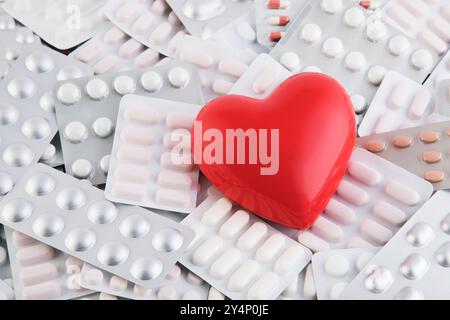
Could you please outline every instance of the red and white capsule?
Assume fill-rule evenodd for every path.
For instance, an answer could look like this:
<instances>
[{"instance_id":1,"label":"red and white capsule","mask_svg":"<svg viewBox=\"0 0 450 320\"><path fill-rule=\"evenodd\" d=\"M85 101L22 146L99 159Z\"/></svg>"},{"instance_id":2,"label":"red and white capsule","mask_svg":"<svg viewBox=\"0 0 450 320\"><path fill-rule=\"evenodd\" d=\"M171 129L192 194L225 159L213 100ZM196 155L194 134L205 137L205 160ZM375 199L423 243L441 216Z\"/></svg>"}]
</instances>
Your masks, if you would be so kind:
<instances>
[{"instance_id":1,"label":"red and white capsule","mask_svg":"<svg viewBox=\"0 0 450 320\"><path fill-rule=\"evenodd\" d=\"M289 1L285 0L268 0L267 3L267 8L270 9L286 9L290 5Z\"/></svg>"},{"instance_id":2,"label":"red and white capsule","mask_svg":"<svg viewBox=\"0 0 450 320\"><path fill-rule=\"evenodd\" d=\"M269 39L274 42L279 42L277 41L281 40L285 33L286 32L270 32L269 35Z\"/></svg>"},{"instance_id":3,"label":"red and white capsule","mask_svg":"<svg viewBox=\"0 0 450 320\"><path fill-rule=\"evenodd\" d=\"M290 17L286 16L271 16L267 18L267 21L269 25L278 26L286 26L290 21Z\"/></svg>"}]
</instances>

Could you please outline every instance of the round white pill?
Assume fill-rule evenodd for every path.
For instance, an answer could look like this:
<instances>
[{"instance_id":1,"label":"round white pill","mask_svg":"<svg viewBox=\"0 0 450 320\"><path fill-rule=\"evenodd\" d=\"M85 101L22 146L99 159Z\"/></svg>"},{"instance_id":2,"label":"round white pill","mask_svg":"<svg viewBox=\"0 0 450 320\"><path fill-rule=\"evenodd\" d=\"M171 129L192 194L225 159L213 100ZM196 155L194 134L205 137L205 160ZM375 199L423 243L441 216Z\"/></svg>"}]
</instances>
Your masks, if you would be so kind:
<instances>
[{"instance_id":1,"label":"round white pill","mask_svg":"<svg viewBox=\"0 0 450 320\"><path fill-rule=\"evenodd\" d=\"M326 260L324 267L326 273L332 276L338 277L342 277L343 276L348 272L349 268L349 262L344 256L336 254L331 256Z\"/></svg>"},{"instance_id":2,"label":"round white pill","mask_svg":"<svg viewBox=\"0 0 450 320\"><path fill-rule=\"evenodd\" d=\"M43 162L49 161L55 157L56 153L56 148L53 144L49 144L44 151L44 152L41 157L40 160L45 161Z\"/></svg>"},{"instance_id":3,"label":"round white pill","mask_svg":"<svg viewBox=\"0 0 450 320\"><path fill-rule=\"evenodd\" d=\"M71 122L65 126L64 131L64 138L70 142L73 143L79 143L87 138L88 134L88 130L84 124L80 122L74 121L75 122Z\"/></svg>"},{"instance_id":4,"label":"round white pill","mask_svg":"<svg viewBox=\"0 0 450 320\"><path fill-rule=\"evenodd\" d=\"M384 67L380 66L374 66L370 68L368 72L368 79L371 84L377 86L379 86L383 80L385 75L387 72L387 71Z\"/></svg>"},{"instance_id":5,"label":"round white pill","mask_svg":"<svg viewBox=\"0 0 450 320\"><path fill-rule=\"evenodd\" d=\"M114 80L114 88L117 93L121 95L131 94L135 91L136 87L135 81L131 78L131 77L123 75L118 77Z\"/></svg>"},{"instance_id":6,"label":"round white pill","mask_svg":"<svg viewBox=\"0 0 450 320\"><path fill-rule=\"evenodd\" d=\"M57 97L60 102L66 105L73 105L77 103L78 103L81 98L81 92L79 88L74 84L70 83L66 83L59 87L59 88L57 92Z\"/></svg>"},{"instance_id":7,"label":"round white pill","mask_svg":"<svg viewBox=\"0 0 450 320\"><path fill-rule=\"evenodd\" d=\"M97 137L102 138L106 138L110 136L113 132L114 131L114 127L113 123L110 119L105 117L101 117L101 118L96 119L93 124L92 127Z\"/></svg>"},{"instance_id":8,"label":"round white pill","mask_svg":"<svg viewBox=\"0 0 450 320\"><path fill-rule=\"evenodd\" d=\"M345 12L344 17L344 21L347 26L351 28L355 28L360 26L365 20L365 15L362 9L357 7L352 7Z\"/></svg>"},{"instance_id":9,"label":"round white pill","mask_svg":"<svg viewBox=\"0 0 450 320\"><path fill-rule=\"evenodd\" d=\"M344 290L348 284L347 282L339 282L335 284L334 284L330 290L329 297L331 300L335 300L339 298Z\"/></svg>"},{"instance_id":10,"label":"round white pill","mask_svg":"<svg viewBox=\"0 0 450 320\"><path fill-rule=\"evenodd\" d=\"M108 173L110 161L111 156L109 155L105 155L107 156L102 157L99 163L100 168L103 173L106 174Z\"/></svg>"},{"instance_id":11,"label":"round white pill","mask_svg":"<svg viewBox=\"0 0 450 320\"><path fill-rule=\"evenodd\" d=\"M386 36L388 31L386 25L377 19L376 21L369 23L366 28L366 34L368 39L373 42L377 42L381 40Z\"/></svg>"},{"instance_id":12,"label":"round white pill","mask_svg":"<svg viewBox=\"0 0 450 320\"><path fill-rule=\"evenodd\" d=\"M343 44L341 40L335 37L333 37L325 40L322 46L323 53L328 57L333 58L337 57L338 55L342 53L344 49Z\"/></svg>"},{"instance_id":13,"label":"round white pill","mask_svg":"<svg viewBox=\"0 0 450 320\"><path fill-rule=\"evenodd\" d=\"M140 81L142 86L146 91L153 92L160 90L163 84L163 80L161 76L157 73L153 71L149 71L149 72L144 73L141 77Z\"/></svg>"},{"instance_id":14,"label":"round white pill","mask_svg":"<svg viewBox=\"0 0 450 320\"><path fill-rule=\"evenodd\" d=\"M321 9L325 12L331 14L333 14L337 12L341 9L343 5L342 0L322 0L321 3Z\"/></svg>"},{"instance_id":15,"label":"round white pill","mask_svg":"<svg viewBox=\"0 0 450 320\"><path fill-rule=\"evenodd\" d=\"M367 106L367 102L364 96L360 95L352 95L351 98L351 100L353 107L355 113L360 113L364 112Z\"/></svg>"},{"instance_id":16,"label":"round white pill","mask_svg":"<svg viewBox=\"0 0 450 320\"><path fill-rule=\"evenodd\" d=\"M401 35L396 35L389 40L388 47L390 53L395 56L400 56L408 52L410 48L410 43L408 39L405 36Z\"/></svg>"},{"instance_id":17,"label":"round white pill","mask_svg":"<svg viewBox=\"0 0 450 320\"><path fill-rule=\"evenodd\" d=\"M433 63L433 58L431 54L428 50L424 49L419 49L412 54L411 59L411 63L413 67L419 70L426 69L430 67Z\"/></svg>"},{"instance_id":18,"label":"round white pill","mask_svg":"<svg viewBox=\"0 0 450 320\"><path fill-rule=\"evenodd\" d=\"M90 269L84 276L84 281L90 285L95 286L100 284L103 280L103 273L101 270L97 269Z\"/></svg>"},{"instance_id":19,"label":"round white pill","mask_svg":"<svg viewBox=\"0 0 450 320\"><path fill-rule=\"evenodd\" d=\"M297 54L293 52L287 52L283 54L280 59L280 63L289 70L292 71L294 71L298 69L300 65L300 60Z\"/></svg>"},{"instance_id":20,"label":"round white pill","mask_svg":"<svg viewBox=\"0 0 450 320\"><path fill-rule=\"evenodd\" d=\"M108 84L107 86L106 82L100 79L92 79L87 83L86 87L86 91L89 96L93 99L95 100L99 100L103 99L108 95L109 91Z\"/></svg>"},{"instance_id":21,"label":"round white pill","mask_svg":"<svg viewBox=\"0 0 450 320\"><path fill-rule=\"evenodd\" d=\"M1 245L0 248L0 266L3 266L7 261L7 253L5 249Z\"/></svg>"},{"instance_id":22,"label":"round white pill","mask_svg":"<svg viewBox=\"0 0 450 320\"><path fill-rule=\"evenodd\" d=\"M183 88L189 83L190 79L190 75L188 71L184 68L180 67L175 67L169 71L168 78L171 85L176 88Z\"/></svg>"},{"instance_id":23,"label":"round white pill","mask_svg":"<svg viewBox=\"0 0 450 320\"><path fill-rule=\"evenodd\" d=\"M93 168L91 164L88 160L84 159L79 159L72 163L71 169L75 177L81 179L87 179L91 174L93 170Z\"/></svg>"},{"instance_id":24,"label":"round white pill","mask_svg":"<svg viewBox=\"0 0 450 320\"><path fill-rule=\"evenodd\" d=\"M309 72L322 73L321 69L315 66L308 66L304 68L303 71L304 72Z\"/></svg>"},{"instance_id":25,"label":"round white pill","mask_svg":"<svg viewBox=\"0 0 450 320\"><path fill-rule=\"evenodd\" d=\"M365 56L360 52L355 51L348 53L345 59L345 64L347 68L348 69L355 72L360 70L366 65L366 61Z\"/></svg>"},{"instance_id":26,"label":"round white pill","mask_svg":"<svg viewBox=\"0 0 450 320\"><path fill-rule=\"evenodd\" d=\"M369 252L364 252L359 255L356 261L356 266L358 270L358 271L362 271L363 269L372 258L373 258L374 254L375 253Z\"/></svg>"},{"instance_id":27,"label":"round white pill","mask_svg":"<svg viewBox=\"0 0 450 320\"><path fill-rule=\"evenodd\" d=\"M301 33L301 37L305 43L310 44L311 44L317 41L321 38L322 34L322 32L319 26L315 24L307 24L302 28Z\"/></svg>"}]
</instances>

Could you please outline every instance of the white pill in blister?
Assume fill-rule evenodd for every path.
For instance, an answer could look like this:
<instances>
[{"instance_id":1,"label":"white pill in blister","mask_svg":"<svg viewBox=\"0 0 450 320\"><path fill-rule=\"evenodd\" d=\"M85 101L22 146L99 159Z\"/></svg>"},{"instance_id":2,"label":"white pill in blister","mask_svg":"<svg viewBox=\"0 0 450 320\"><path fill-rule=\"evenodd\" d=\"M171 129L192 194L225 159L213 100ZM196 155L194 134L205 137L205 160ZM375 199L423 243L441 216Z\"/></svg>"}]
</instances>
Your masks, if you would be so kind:
<instances>
[{"instance_id":1,"label":"white pill in blister","mask_svg":"<svg viewBox=\"0 0 450 320\"><path fill-rule=\"evenodd\" d=\"M268 66L262 72L254 82L253 85L253 91L257 94L261 94L265 93L267 89L271 86L278 77L280 72L280 70L279 69L274 67Z\"/></svg>"},{"instance_id":2,"label":"white pill in blister","mask_svg":"<svg viewBox=\"0 0 450 320\"><path fill-rule=\"evenodd\" d=\"M190 130L192 127L196 117L197 116L180 113L171 113L167 115L166 120L166 126L169 128L174 129L179 128L186 129Z\"/></svg>"},{"instance_id":3,"label":"white pill in blister","mask_svg":"<svg viewBox=\"0 0 450 320\"><path fill-rule=\"evenodd\" d=\"M124 113L124 118L128 121L132 122L136 122L140 124L151 125L156 123L159 119L158 113L153 110L152 110L146 106L134 105L126 109Z\"/></svg>"},{"instance_id":4,"label":"white pill in blister","mask_svg":"<svg viewBox=\"0 0 450 320\"><path fill-rule=\"evenodd\" d=\"M346 287L347 287L348 283L344 281L343 282L339 282L334 284L331 288L329 293L329 297L331 300L335 300L339 298Z\"/></svg>"},{"instance_id":5,"label":"white pill in blister","mask_svg":"<svg viewBox=\"0 0 450 320\"><path fill-rule=\"evenodd\" d=\"M190 195L183 191L179 191L171 189L159 189L156 193L155 197L155 201L160 204L164 205L175 206L179 206L183 208L184 208L188 207L191 202Z\"/></svg>"},{"instance_id":6,"label":"white pill in blister","mask_svg":"<svg viewBox=\"0 0 450 320\"><path fill-rule=\"evenodd\" d=\"M151 34L149 39L150 43L152 43L158 45L162 44L163 42L167 40L172 32L173 28L173 26L168 22L163 22L156 27Z\"/></svg>"},{"instance_id":7,"label":"white pill in blister","mask_svg":"<svg viewBox=\"0 0 450 320\"><path fill-rule=\"evenodd\" d=\"M195 64L196 65L203 68L207 68L211 67L214 63L214 58L208 54L204 52L200 51L196 51L191 49L185 49L179 53L179 59L182 61Z\"/></svg>"},{"instance_id":8,"label":"white pill in blister","mask_svg":"<svg viewBox=\"0 0 450 320\"><path fill-rule=\"evenodd\" d=\"M379 200L374 204L373 209L373 214L377 217L391 224L398 226L402 224L406 221L407 217L406 213L402 210L383 200Z\"/></svg>"},{"instance_id":9,"label":"white pill in blister","mask_svg":"<svg viewBox=\"0 0 450 320\"><path fill-rule=\"evenodd\" d=\"M135 68L139 68L140 69L154 65L159 59L159 52L150 48L148 48L137 56L134 60L133 64Z\"/></svg>"},{"instance_id":10,"label":"white pill in blister","mask_svg":"<svg viewBox=\"0 0 450 320\"><path fill-rule=\"evenodd\" d=\"M413 253L404 259L400 265L400 271L405 278L412 280L417 280L423 277L428 270L429 266L428 262L425 257L417 253Z\"/></svg>"},{"instance_id":11,"label":"white pill in blister","mask_svg":"<svg viewBox=\"0 0 450 320\"><path fill-rule=\"evenodd\" d=\"M332 37L325 40L322 46L322 50L325 55L330 58L334 58L338 56L343 52L344 48L343 44L341 40L335 37Z\"/></svg>"},{"instance_id":12,"label":"white pill in blister","mask_svg":"<svg viewBox=\"0 0 450 320\"><path fill-rule=\"evenodd\" d=\"M243 39L248 42L255 42L256 40L256 32L248 22L243 22L238 25L237 24L236 30L239 36Z\"/></svg>"},{"instance_id":13,"label":"white pill in blister","mask_svg":"<svg viewBox=\"0 0 450 320\"><path fill-rule=\"evenodd\" d=\"M255 260L261 263L267 263L271 261L281 250L285 244L286 240L285 237L279 234L274 234L267 239L258 249L255 254Z\"/></svg>"},{"instance_id":14,"label":"white pill in blister","mask_svg":"<svg viewBox=\"0 0 450 320\"><path fill-rule=\"evenodd\" d=\"M342 237L343 235L343 231L341 227L335 223L328 219L327 219L323 216L319 216L319 217L315 222L311 228L311 231L315 234L326 240L331 242L335 242L339 241Z\"/></svg>"},{"instance_id":15,"label":"white pill in blister","mask_svg":"<svg viewBox=\"0 0 450 320\"><path fill-rule=\"evenodd\" d=\"M377 294L381 293L387 290L391 285L394 279L392 272L384 266L373 265L366 268L366 277L364 281L364 284L367 290Z\"/></svg>"},{"instance_id":16,"label":"white pill in blister","mask_svg":"<svg viewBox=\"0 0 450 320\"><path fill-rule=\"evenodd\" d=\"M86 127L83 123L76 121L72 122L71 122L65 126L64 131L64 138L70 142L73 143L79 143L83 141L87 138L88 134L88 131Z\"/></svg>"},{"instance_id":17,"label":"white pill in blister","mask_svg":"<svg viewBox=\"0 0 450 320\"><path fill-rule=\"evenodd\" d=\"M413 189L408 186L398 183L400 182L392 181L387 183L384 189L385 192L393 198L407 205L413 206L417 204L420 200L420 194Z\"/></svg>"},{"instance_id":18,"label":"white pill in blister","mask_svg":"<svg viewBox=\"0 0 450 320\"><path fill-rule=\"evenodd\" d=\"M317 24L306 24L302 29L300 35L304 42L308 44L312 44L320 39L322 35L322 32L320 28Z\"/></svg>"},{"instance_id":19,"label":"white pill in blister","mask_svg":"<svg viewBox=\"0 0 450 320\"><path fill-rule=\"evenodd\" d=\"M247 225L250 219L249 213L243 210L238 210L222 225L219 231L220 236L226 239L230 239L235 237L237 235L242 232Z\"/></svg>"},{"instance_id":20,"label":"white pill in blister","mask_svg":"<svg viewBox=\"0 0 450 320\"><path fill-rule=\"evenodd\" d=\"M383 225L369 218L365 218L360 225L360 230L361 234L375 242L380 245L386 244L393 236L393 232L389 229Z\"/></svg>"},{"instance_id":21,"label":"white pill in blister","mask_svg":"<svg viewBox=\"0 0 450 320\"><path fill-rule=\"evenodd\" d=\"M136 89L136 84L133 78L130 77L125 75L124 75L117 77L114 81L114 88L117 93L121 95L132 94Z\"/></svg>"},{"instance_id":22,"label":"white pill in blister","mask_svg":"<svg viewBox=\"0 0 450 320\"><path fill-rule=\"evenodd\" d=\"M180 67L177 67L170 70L168 76L169 81L172 86L176 88L183 88L187 86L190 80L190 75L188 71L184 68Z\"/></svg>"},{"instance_id":23,"label":"white pill in blister","mask_svg":"<svg viewBox=\"0 0 450 320\"><path fill-rule=\"evenodd\" d=\"M73 105L79 102L81 98L81 92L79 88L75 85L71 83L66 83L64 84L58 88L57 93L57 97L60 102L66 105Z\"/></svg>"},{"instance_id":24,"label":"white pill in blister","mask_svg":"<svg viewBox=\"0 0 450 320\"><path fill-rule=\"evenodd\" d=\"M347 201L355 205L360 206L365 205L369 200L369 196L366 191L359 187L347 181L343 180L339 185L337 192L339 196L340 196Z\"/></svg>"},{"instance_id":25,"label":"white pill in blister","mask_svg":"<svg viewBox=\"0 0 450 320\"><path fill-rule=\"evenodd\" d=\"M308 299L315 299L316 297L316 289L313 274L312 264L310 263L306 268L306 270L304 280L303 295Z\"/></svg>"},{"instance_id":26,"label":"white pill in blister","mask_svg":"<svg viewBox=\"0 0 450 320\"><path fill-rule=\"evenodd\" d=\"M204 212L201 221L205 224L209 226L216 226L220 223L228 216L232 208L232 203L226 198L221 198L212 205L209 209Z\"/></svg>"},{"instance_id":27,"label":"white pill in blister","mask_svg":"<svg viewBox=\"0 0 450 320\"><path fill-rule=\"evenodd\" d=\"M410 87L407 81L399 81L393 88L388 98L388 104L391 109L398 109L404 105L406 104L407 97L408 97L405 93L405 92L409 92L410 88Z\"/></svg>"},{"instance_id":28,"label":"white pill in blister","mask_svg":"<svg viewBox=\"0 0 450 320\"><path fill-rule=\"evenodd\" d=\"M303 231L298 234L297 238L298 242L309 248L315 252L323 251L331 249L330 248L330 244L319 237L317 236L313 233L309 231Z\"/></svg>"},{"instance_id":29,"label":"white pill in blister","mask_svg":"<svg viewBox=\"0 0 450 320\"><path fill-rule=\"evenodd\" d=\"M416 37L417 39L425 44L429 47L433 49L440 55L444 54L447 50L447 43L444 41L437 35L432 31L427 28L425 28L420 31L419 32Z\"/></svg>"},{"instance_id":30,"label":"white pill in blister","mask_svg":"<svg viewBox=\"0 0 450 320\"><path fill-rule=\"evenodd\" d=\"M369 40L373 42L377 42L383 39L388 33L388 32L387 28L385 24L378 20L377 20L368 24L366 28L366 35Z\"/></svg>"},{"instance_id":31,"label":"white pill in blister","mask_svg":"<svg viewBox=\"0 0 450 320\"><path fill-rule=\"evenodd\" d=\"M108 55L101 59L96 63L95 63L93 67L95 74L102 74L108 72L112 70L118 65L120 61L118 57L117 56L112 54L108 54Z\"/></svg>"},{"instance_id":32,"label":"white pill in blister","mask_svg":"<svg viewBox=\"0 0 450 320\"><path fill-rule=\"evenodd\" d=\"M269 298L274 290L276 290L277 286L279 282L279 277L276 273L272 272L265 272L259 279L255 281L249 289L247 295L247 299L252 300L265 300Z\"/></svg>"},{"instance_id":33,"label":"white pill in blister","mask_svg":"<svg viewBox=\"0 0 450 320\"><path fill-rule=\"evenodd\" d=\"M117 296L116 296L102 292L99 295L99 300L118 300Z\"/></svg>"},{"instance_id":34,"label":"white pill in blister","mask_svg":"<svg viewBox=\"0 0 450 320\"><path fill-rule=\"evenodd\" d=\"M396 35L390 39L388 45L389 50L392 54L396 56L400 56L409 52L410 46L410 42L405 36L401 35Z\"/></svg>"},{"instance_id":35,"label":"white pill in blister","mask_svg":"<svg viewBox=\"0 0 450 320\"><path fill-rule=\"evenodd\" d=\"M223 79L219 79L215 80L212 86L213 92L219 95L224 95L228 93L234 85L234 83Z\"/></svg>"},{"instance_id":36,"label":"white pill in blister","mask_svg":"<svg viewBox=\"0 0 450 320\"><path fill-rule=\"evenodd\" d=\"M50 144L49 144L44 151L44 152L41 157L40 160L46 162L50 161L55 157L56 153L56 148L54 145Z\"/></svg>"},{"instance_id":37,"label":"white pill in blister","mask_svg":"<svg viewBox=\"0 0 450 320\"><path fill-rule=\"evenodd\" d=\"M416 94L409 108L408 113L409 117L415 120L421 119L427 110L432 100L432 93L427 89L420 89Z\"/></svg>"},{"instance_id":38,"label":"white pill in blister","mask_svg":"<svg viewBox=\"0 0 450 320\"><path fill-rule=\"evenodd\" d=\"M300 66L300 60L297 54L293 52L287 52L283 54L280 59L280 63L289 70L292 71L293 71L297 70Z\"/></svg>"},{"instance_id":39,"label":"white pill in blister","mask_svg":"<svg viewBox=\"0 0 450 320\"><path fill-rule=\"evenodd\" d=\"M393 19L393 20L404 28L408 29L413 28L416 26L416 21L417 21L413 15L406 10L403 6L396 4L395 4L391 6L386 10L387 15Z\"/></svg>"},{"instance_id":40,"label":"white pill in blister","mask_svg":"<svg viewBox=\"0 0 450 320\"><path fill-rule=\"evenodd\" d=\"M133 39L130 39L120 46L119 51L119 56L120 58L129 59L136 56L139 52L143 51L144 47L141 43Z\"/></svg>"},{"instance_id":41,"label":"white pill in blister","mask_svg":"<svg viewBox=\"0 0 450 320\"><path fill-rule=\"evenodd\" d=\"M356 218L356 214L354 210L340 202L332 198L328 203L325 209L325 211L326 215L330 217L334 220L342 224L347 225L353 223Z\"/></svg>"},{"instance_id":42,"label":"white pill in blister","mask_svg":"<svg viewBox=\"0 0 450 320\"><path fill-rule=\"evenodd\" d=\"M192 186L192 180L190 174L183 173L171 171L164 170L159 173L157 180L158 185L163 187L184 190L190 190Z\"/></svg>"},{"instance_id":43,"label":"white pill in blister","mask_svg":"<svg viewBox=\"0 0 450 320\"><path fill-rule=\"evenodd\" d=\"M108 44L114 45L119 43L123 41L126 37L126 35L123 31L116 27L113 27L107 31L103 37L104 42ZM87 59L90 60L92 59Z\"/></svg>"},{"instance_id":44,"label":"white pill in blister","mask_svg":"<svg viewBox=\"0 0 450 320\"><path fill-rule=\"evenodd\" d=\"M141 77L140 81L143 88L148 91L151 92L159 91L163 85L163 80L161 76L157 73L153 71L149 71L149 72L144 73Z\"/></svg>"},{"instance_id":45,"label":"white pill in blister","mask_svg":"<svg viewBox=\"0 0 450 320\"><path fill-rule=\"evenodd\" d=\"M168 274L167 273L166 279L169 280L176 280L180 278L181 274L181 269L178 265L174 265Z\"/></svg>"},{"instance_id":46,"label":"white pill in blister","mask_svg":"<svg viewBox=\"0 0 450 320\"><path fill-rule=\"evenodd\" d=\"M353 28L360 27L358 26L362 25L365 20L365 15L362 9L357 7L352 7L345 12L344 17L344 21L348 27Z\"/></svg>"},{"instance_id":47,"label":"white pill in blister","mask_svg":"<svg viewBox=\"0 0 450 320\"><path fill-rule=\"evenodd\" d=\"M221 251L223 247L224 241L218 236L214 235L204 241L193 253L191 257L192 263L197 266L205 266Z\"/></svg>"},{"instance_id":48,"label":"white pill in blister","mask_svg":"<svg viewBox=\"0 0 450 320\"><path fill-rule=\"evenodd\" d=\"M93 170L92 164L87 160L85 159L79 159L75 161L74 161L71 167L72 172L74 176L80 179L88 179L91 174Z\"/></svg>"},{"instance_id":49,"label":"white pill in blister","mask_svg":"<svg viewBox=\"0 0 450 320\"><path fill-rule=\"evenodd\" d=\"M278 275L282 275L286 274L292 270L295 265L297 265L298 261L303 258L306 253L305 249L299 245L291 245L282 253L276 261L274 266L274 270Z\"/></svg>"},{"instance_id":50,"label":"white pill in blister","mask_svg":"<svg viewBox=\"0 0 450 320\"><path fill-rule=\"evenodd\" d=\"M366 98L364 96L360 95L352 95L351 98L351 100L353 107L355 113L361 113L366 110L367 106Z\"/></svg>"},{"instance_id":51,"label":"white pill in blister","mask_svg":"<svg viewBox=\"0 0 450 320\"><path fill-rule=\"evenodd\" d=\"M208 298L206 299L211 300L225 300L225 296L222 293L216 289L212 287L209 289Z\"/></svg>"},{"instance_id":52,"label":"white pill in blister","mask_svg":"<svg viewBox=\"0 0 450 320\"><path fill-rule=\"evenodd\" d=\"M266 234L268 230L267 225L261 222L256 222L241 235L237 242L237 247L243 251L247 251L251 250L257 246L262 240Z\"/></svg>"},{"instance_id":53,"label":"white pill in blister","mask_svg":"<svg viewBox=\"0 0 450 320\"><path fill-rule=\"evenodd\" d=\"M345 64L348 69L355 72L361 70L366 64L366 60L365 55L360 52L355 51L348 53L346 57L345 58Z\"/></svg>"},{"instance_id":54,"label":"white pill in blister","mask_svg":"<svg viewBox=\"0 0 450 320\"><path fill-rule=\"evenodd\" d=\"M139 35L144 34L152 25L155 21L155 17L153 13L149 12L145 12L134 22L131 28L131 30L135 33Z\"/></svg>"},{"instance_id":55,"label":"white pill in blister","mask_svg":"<svg viewBox=\"0 0 450 320\"><path fill-rule=\"evenodd\" d=\"M380 183L382 179L382 177L380 173L371 167L361 162L351 161L349 165L348 170L351 176L368 186L374 186Z\"/></svg>"},{"instance_id":56,"label":"white pill in blister","mask_svg":"<svg viewBox=\"0 0 450 320\"><path fill-rule=\"evenodd\" d=\"M101 79L91 79L86 85L86 91L89 96L93 99L96 100L100 100L104 98L108 95L109 91L108 84L107 86L106 82Z\"/></svg>"},{"instance_id":57,"label":"white pill in blister","mask_svg":"<svg viewBox=\"0 0 450 320\"><path fill-rule=\"evenodd\" d=\"M126 289L128 285L128 281L120 277L113 275L115 276L112 276L109 282L109 286L112 290L121 292L126 290Z\"/></svg>"},{"instance_id":58,"label":"white pill in blister","mask_svg":"<svg viewBox=\"0 0 450 320\"><path fill-rule=\"evenodd\" d=\"M242 254L238 249L234 248L229 248L219 257L217 259L211 266L209 270L209 274L214 278L218 279L222 279L226 277L237 264L241 260Z\"/></svg>"},{"instance_id":59,"label":"white pill in blister","mask_svg":"<svg viewBox=\"0 0 450 320\"><path fill-rule=\"evenodd\" d=\"M188 282L193 285L199 286L205 283L204 282L204 281L198 276L191 272L188 272L186 278L187 282Z\"/></svg>"},{"instance_id":60,"label":"white pill in blister","mask_svg":"<svg viewBox=\"0 0 450 320\"><path fill-rule=\"evenodd\" d=\"M382 82L387 72L387 71L384 67L378 65L371 67L368 71L367 76L370 83L375 86L379 86Z\"/></svg>"},{"instance_id":61,"label":"white pill in blister","mask_svg":"<svg viewBox=\"0 0 450 320\"><path fill-rule=\"evenodd\" d=\"M114 127L113 123L110 119L105 117L102 117L95 120L92 126L93 130L97 137L102 138L106 138L110 136L113 132L114 131Z\"/></svg>"},{"instance_id":62,"label":"white pill in blister","mask_svg":"<svg viewBox=\"0 0 450 320\"><path fill-rule=\"evenodd\" d=\"M104 174L107 174L109 169L110 160L111 156L110 155L106 155L102 157L99 163L100 169Z\"/></svg>"},{"instance_id":63,"label":"white pill in blister","mask_svg":"<svg viewBox=\"0 0 450 320\"><path fill-rule=\"evenodd\" d=\"M230 277L227 284L227 288L232 291L237 292L243 291L251 282L255 279L259 272L261 267L256 261L252 260L246 260Z\"/></svg>"},{"instance_id":64,"label":"white pill in blister","mask_svg":"<svg viewBox=\"0 0 450 320\"><path fill-rule=\"evenodd\" d=\"M104 276L102 271L98 269L91 269L84 275L84 279L89 285L96 286L100 284L103 280Z\"/></svg>"},{"instance_id":65,"label":"white pill in blister","mask_svg":"<svg viewBox=\"0 0 450 320\"><path fill-rule=\"evenodd\" d=\"M413 67L419 70L427 69L429 67L433 64L434 60L431 54L428 50L423 49L419 49L412 54L411 59L411 63Z\"/></svg>"},{"instance_id":66,"label":"white pill in blister","mask_svg":"<svg viewBox=\"0 0 450 320\"><path fill-rule=\"evenodd\" d=\"M325 12L331 14L333 14L337 12L342 9L343 5L342 0L321 0L321 9Z\"/></svg>"},{"instance_id":67,"label":"white pill in blister","mask_svg":"<svg viewBox=\"0 0 450 320\"><path fill-rule=\"evenodd\" d=\"M221 73L232 76L237 78L241 76L248 69L248 65L237 60L230 58L225 58L219 62L218 68Z\"/></svg>"}]
</instances>

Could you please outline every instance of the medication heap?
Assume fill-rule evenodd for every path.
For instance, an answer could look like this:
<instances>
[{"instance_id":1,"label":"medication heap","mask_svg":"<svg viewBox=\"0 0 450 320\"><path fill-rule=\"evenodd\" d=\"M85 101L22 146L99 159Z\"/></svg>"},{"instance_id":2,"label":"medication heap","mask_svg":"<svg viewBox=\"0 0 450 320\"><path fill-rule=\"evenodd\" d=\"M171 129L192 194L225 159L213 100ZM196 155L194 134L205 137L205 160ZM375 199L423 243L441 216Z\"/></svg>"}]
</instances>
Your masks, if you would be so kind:
<instances>
[{"instance_id":1,"label":"medication heap","mask_svg":"<svg viewBox=\"0 0 450 320\"><path fill-rule=\"evenodd\" d=\"M0 0L0 219L0 299L181 299L185 300L268 299L450 299L450 212L450 166L449 162L450 132L450 0L238 0L43 0ZM201 108L212 99L232 93L264 100L284 80L303 71L328 74L340 82L350 96L354 108L358 138L344 178L322 214L308 230L289 229L264 220L230 200L205 179L191 159L190 129ZM184 162L173 161L181 140Z\"/></svg>"}]
</instances>

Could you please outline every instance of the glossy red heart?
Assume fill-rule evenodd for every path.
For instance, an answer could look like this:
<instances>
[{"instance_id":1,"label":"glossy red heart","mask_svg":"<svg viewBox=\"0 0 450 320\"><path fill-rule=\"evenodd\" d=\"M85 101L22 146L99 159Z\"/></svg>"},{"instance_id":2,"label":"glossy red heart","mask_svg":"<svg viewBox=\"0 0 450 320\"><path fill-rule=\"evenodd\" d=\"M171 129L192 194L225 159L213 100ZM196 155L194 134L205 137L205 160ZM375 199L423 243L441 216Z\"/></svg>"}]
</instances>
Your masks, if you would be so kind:
<instances>
[{"instance_id":1,"label":"glossy red heart","mask_svg":"<svg viewBox=\"0 0 450 320\"><path fill-rule=\"evenodd\" d=\"M242 96L229 95L218 98L207 104L198 115L192 136L194 157L204 175L223 193L246 209L268 220L290 227L301 229L310 227L323 210L336 189L347 168L355 141L355 118L350 99L341 85L333 79L325 75L317 73L302 73L286 80L265 100L258 100ZM227 132L242 128L248 135L244 149L237 150L238 140L234 140L234 148L230 147L227 154L226 146L234 139L227 139ZM267 143L269 154L262 152L257 161L250 162L250 151L255 153L254 144L250 145L250 140L255 141L254 132L258 133L256 150ZM278 171L276 170L276 128L279 134ZM245 165L237 162L238 152L245 150ZM266 168L273 175L261 175L261 168ZM216 146L223 146L223 157ZM230 154L229 150L234 150L234 159ZM222 141L218 138L218 133L222 133ZM227 163L226 155L230 157ZM263 165L260 160L266 160ZM266 140L264 134L266 128Z\"/></svg>"}]
</instances>

